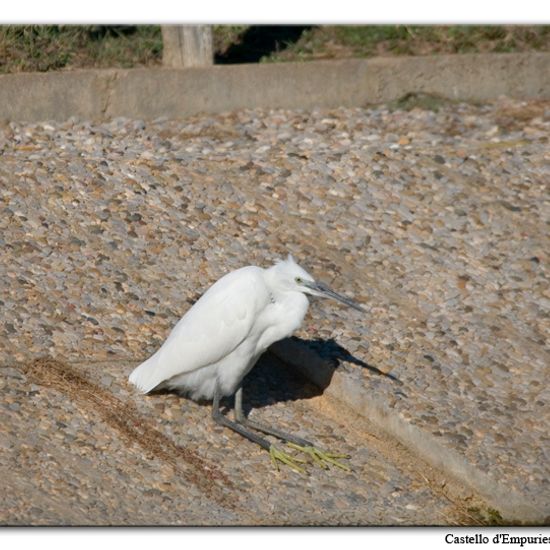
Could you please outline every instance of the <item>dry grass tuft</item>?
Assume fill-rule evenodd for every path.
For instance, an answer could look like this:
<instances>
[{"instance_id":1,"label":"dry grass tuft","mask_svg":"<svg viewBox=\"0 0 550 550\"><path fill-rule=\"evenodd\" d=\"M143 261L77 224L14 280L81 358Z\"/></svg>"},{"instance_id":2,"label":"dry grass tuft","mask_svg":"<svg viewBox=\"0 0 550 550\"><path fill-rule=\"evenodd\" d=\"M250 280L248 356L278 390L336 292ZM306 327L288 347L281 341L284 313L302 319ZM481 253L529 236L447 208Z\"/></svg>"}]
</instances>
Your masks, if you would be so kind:
<instances>
[{"instance_id":1,"label":"dry grass tuft","mask_svg":"<svg viewBox=\"0 0 550 550\"><path fill-rule=\"evenodd\" d=\"M197 486L209 497L226 507L234 508L234 504L227 497L221 489L232 487L232 483L220 469L210 464L191 450L178 446L169 438L141 416L134 404L122 402L108 391L92 382L68 364L49 358L39 358L22 368L33 383L59 391L66 395L79 409L83 409L88 414L95 414L116 431L128 445L138 444L147 456L153 456L172 466L176 475L183 475L186 480Z\"/></svg>"}]
</instances>

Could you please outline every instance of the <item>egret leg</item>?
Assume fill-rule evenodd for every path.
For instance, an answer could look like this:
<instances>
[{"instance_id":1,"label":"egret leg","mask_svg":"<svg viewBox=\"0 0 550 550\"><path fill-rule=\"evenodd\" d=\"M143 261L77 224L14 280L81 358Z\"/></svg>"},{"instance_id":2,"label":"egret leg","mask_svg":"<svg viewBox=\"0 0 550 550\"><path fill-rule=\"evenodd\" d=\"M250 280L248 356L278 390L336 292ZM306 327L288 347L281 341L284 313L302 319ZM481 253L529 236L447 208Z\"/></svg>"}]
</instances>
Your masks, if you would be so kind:
<instances>
[{"instance_id":1,"label":"egret leg","mask_svg":"<svg viewBox=\"0 0 550 550\"><path fill-rule=\"evenodd\" d=\"M250 419L246 417L243 410L242 403L242 396L243 390L241 385L235 393L235 403L234 410L236 422L243 425L270 435L272 435L282 440L293 443L296 445L305 447L309 446L313 447L312 443L302 438L265 425Z\"/></svg>"},{"instance_id":2,"label":"egret leg","mask_svg":"<svg viewBox=\"0 0 550 550\"><path fill-rule=\"evenodd\" d=\"M344 464L340 463L337 459L342 458L351 458L346 454L332 453L319 448L312 443L302 438L265 425L252 420L248 419L244 413L242 405L242 397L243 389L241 385L235 393L235 407L234 405L235 420L238 425L246 426L276 437L287 442L291 447L304 453L311 457L313 461L326 470L331 465L350 472L350 468Z\"/></svg>"},{"instance_id":3,"label":"egret leg","mask_svg":"<svg viewBox=\"0 0 550 550\"><path fill-rule=\"evenodd\" d=\"M299 473L305 473L304 469L300 467L298 463L306 461L296 458L286 453L275 446L265 439L246 429L244 425L232 421L224 416L221 412L219 404L221 396L218 388L216 387L213 400L212 415L213 420L218 424L229 428L244 437L257 444L261 447L269 452L272 461L275 466L279 470L278 460L287 465L293 470Z\"/></svg>"}]
</instances>

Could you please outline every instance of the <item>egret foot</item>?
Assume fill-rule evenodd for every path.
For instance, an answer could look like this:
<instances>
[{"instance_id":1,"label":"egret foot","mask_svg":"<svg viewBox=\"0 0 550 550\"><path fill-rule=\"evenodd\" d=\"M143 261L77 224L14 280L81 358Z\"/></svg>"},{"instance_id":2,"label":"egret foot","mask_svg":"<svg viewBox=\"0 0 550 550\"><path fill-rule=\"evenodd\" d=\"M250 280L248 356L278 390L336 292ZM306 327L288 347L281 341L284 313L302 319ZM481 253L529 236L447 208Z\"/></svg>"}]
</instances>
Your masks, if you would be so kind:
<instances>
[{"instance_id":1,"label":"egret foot","mask_svg":"<svg viewBox=\"0 0 550 550\"><path fill-rule=\"evenodd\" d=\"M350 473L351 468L337 460L342 458L349 459L350 455L345 454L331 453L320 449L312 445L306 446L302 446L288 441L288 446L300 451L310 456L315 463L325 470L329 469L330 465L334 466ZM294 456L293 460L297 460Z\"/></svg>"},{"instance_id":2,"label":"egret foot","mask_svg":"<svg viewBox=\"0 0 550 550\"><path fill-rule=\"evenodd\" d=\"M294 471L298 473L304 474L307 472L303 468L298 465L298 463L304 463L307 461L295 457L286 453L274 445L269 446L269 453L273 464L277 469L278 472L280 469L278 461L290 467Z\"/></svg>"}]
</instances>

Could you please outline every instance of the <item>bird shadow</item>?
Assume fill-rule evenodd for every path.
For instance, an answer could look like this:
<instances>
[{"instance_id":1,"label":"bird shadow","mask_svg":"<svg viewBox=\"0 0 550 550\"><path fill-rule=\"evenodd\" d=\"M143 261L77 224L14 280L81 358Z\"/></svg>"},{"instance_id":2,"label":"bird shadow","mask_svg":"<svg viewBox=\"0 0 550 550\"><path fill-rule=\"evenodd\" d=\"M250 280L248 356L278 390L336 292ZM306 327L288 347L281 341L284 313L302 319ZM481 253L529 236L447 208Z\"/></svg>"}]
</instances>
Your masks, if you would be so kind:
<instances>
[{"instance_id":1,"label":"bird shadow","mask_svg":"<svg viewBox=\"0 0 550 550\"><path fill-rule=\"evenodd\" d=\"M366 370L372 375L386 379L399 386L404 385L397 377L357 357L333 339L320 339L307 340L296 337L291 337L277 344L283 346L288 343L290 352L295 354L293 361L296 365L296 357L300 357L299 362L307 363L307 370L316 374L313 378L280 357L280 353L274 352L271 348L266 351L243 381L243 411L247 416L252 409L260 409L281 402L295 401L313 398L322 395L331 382L333 376L337 369L353 373L355 366ZM220 405L223 412L227 413L234 408L234 395L222 398ZM153 393L174 393L187 399L187 395L176 390L161 389ZM198 405L211 406L211 400L199 400ZM399 388L396 392L404 397L408 396Z\"/></svg>"},{"instance_id":2,"label":"bird shadow","mask_svg":"<svg viewBox=\"0 0 550 550\"><path fill-rule=\"evenodd\" d=\"M311 367L320 375L315 377L315 383L304 374L281 359L273 352L269 350L262 356L256 365L246 377L243 382L243 409L246 415L252 410L270 406L276 403L308 399L321 395L330 384L333 376L337 369L352 370L355 366L366 370L372 375L382 377L398 385L402 385L401 381L394 375L387 373L357 357L333 339L322 339L306 340L292 336L288 341L292 346L292 350L303 350L307 353L308 363L315 362ZM233 407L233 398L229 397L222 400L222 405L228 410Z\"/></svg>"},{"instance_id":3,"label":"bird shadow","mask_svg":"<svg viewBox=\"0 0 550 550\"><path fill-rule=\"evenodd\" d=\"M332 373L339 367L344 367L348 364L352 364L365 369L375 375L383 377L401 385L402 383L395 375L385 372L377 367L358 358L333 339L322 339L304 340L293 336L290 340L315 350L319 356L335 363Z\"/></svg>"}]
</instances>

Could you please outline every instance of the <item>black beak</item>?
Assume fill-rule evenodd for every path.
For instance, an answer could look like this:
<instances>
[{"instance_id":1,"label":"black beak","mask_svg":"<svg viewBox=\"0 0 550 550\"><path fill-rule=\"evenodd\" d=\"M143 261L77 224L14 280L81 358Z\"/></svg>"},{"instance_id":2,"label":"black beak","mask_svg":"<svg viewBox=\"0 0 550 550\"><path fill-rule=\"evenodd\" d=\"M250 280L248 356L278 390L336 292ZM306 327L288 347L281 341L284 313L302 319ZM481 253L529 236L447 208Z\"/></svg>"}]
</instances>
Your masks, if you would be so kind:
<instances>
[{"instance_id":1,"label":"black beak","mask_svg":"<svg viewBox=\"0 0 550 550\"><path fill-rule=\"evenodd\" d=\"M343 295L339 294L332 290L323 283L319 282L306 282L305 285L312 290L316 292L319 296L331 298L336 300L352 308L362 312L366 312L364 308L359 304L355 301Z\"/></svg>"}]
</instances>

